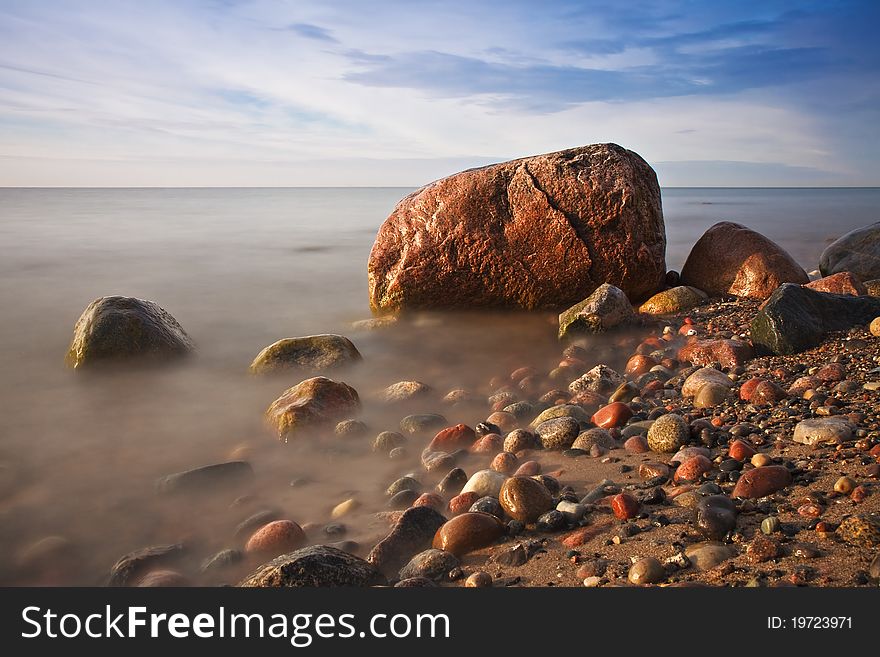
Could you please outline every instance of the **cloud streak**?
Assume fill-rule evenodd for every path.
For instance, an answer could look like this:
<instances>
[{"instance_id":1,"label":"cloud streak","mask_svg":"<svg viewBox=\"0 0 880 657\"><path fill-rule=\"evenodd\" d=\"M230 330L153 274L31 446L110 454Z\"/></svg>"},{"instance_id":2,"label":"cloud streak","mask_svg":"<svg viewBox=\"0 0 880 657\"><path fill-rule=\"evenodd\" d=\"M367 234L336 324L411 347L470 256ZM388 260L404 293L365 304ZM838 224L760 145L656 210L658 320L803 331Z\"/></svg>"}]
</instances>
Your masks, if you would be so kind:
<instances>
[{"instance_id":1,"label":"cloud streak","mask_svg":"<svg viewBox=\"0 0 880 657\"><path fill-rule=\"evenodd\" d=\"M61 4L6 2L0 14L0 185L102 182L108 169L87 162L116 162L120 184L169 178L183 184L261 184L271 166L290 172L288 184L416 184L449 172L450 163L467 165L598 141L617 141L666 167L682 185L690 178L703 184L710 169L716 185L733 175L740 184L791 184L801 173L804 184L877 184L880 172L876 159L880 52L870 27L880 15L869 2L626 3L557 0L538 8L532 2L387 2L253 0L228 2L158 0L148 6L128 0L73 2ZM163 162L161 173L145 174L157 159ZM710 160L754 165L704 166Z\"/></svg>"}]
</instances>

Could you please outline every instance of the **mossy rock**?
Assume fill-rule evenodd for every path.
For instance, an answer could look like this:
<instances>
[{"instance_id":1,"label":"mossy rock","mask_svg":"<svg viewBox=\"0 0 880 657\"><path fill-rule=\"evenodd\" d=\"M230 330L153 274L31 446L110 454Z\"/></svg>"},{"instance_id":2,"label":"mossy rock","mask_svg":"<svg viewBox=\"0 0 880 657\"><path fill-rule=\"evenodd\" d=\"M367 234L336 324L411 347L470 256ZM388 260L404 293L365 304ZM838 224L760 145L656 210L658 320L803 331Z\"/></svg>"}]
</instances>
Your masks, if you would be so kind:
<instances>
[{"instance_id":1,"label":"mossy rock","mask_svg":"<svg viewBox=\"0 0 880 657\"><path fill-rule=\"evenodd\" d=\"M648 314L671 314L688 310L704 303L709 297L699 289L689 286L678 286L667 290L657 293L640 306L639 311Z\"/></svg>"},{"instance_id":2,"label":"mossy rock","mask_svg":"<svg viewBox=\"0 0 880 657\"><path fill-rule=\"evenodd\" d=\"M250 371L255 374L292 370L302 370L316 373L337 368L357 362L363 358L353 343L347 338L341 335L323 334L301 337L282 339L264 348L256 357L250 367Z\"/></svg>"},{"instance_id":3,"label":"mossy rock","mask_svg":"<svg viewBox=\"0 0 880 657\"><path fill-rule=\"evenodd\" d=\"M185 356L194 350L193 342L174 317L154 302L131 297L108 296L94 300L84 311L76 323L73 338L66 356L66 363L70 368L81 369L110 361L141 360L171 360Z\"/></svg>"}]
</instances>

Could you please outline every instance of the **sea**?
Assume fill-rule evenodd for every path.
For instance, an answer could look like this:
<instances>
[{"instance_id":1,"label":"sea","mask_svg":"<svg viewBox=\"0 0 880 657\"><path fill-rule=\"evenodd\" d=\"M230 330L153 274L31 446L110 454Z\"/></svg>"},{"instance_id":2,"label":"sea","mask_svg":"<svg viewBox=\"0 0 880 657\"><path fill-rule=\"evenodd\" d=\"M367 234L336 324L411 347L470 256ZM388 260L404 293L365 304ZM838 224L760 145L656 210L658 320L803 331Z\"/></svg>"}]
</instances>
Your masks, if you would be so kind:
<instances>
[{"instance_id":1,"label":"sea","mask_svg":"<svg viewBox=\"0 0 880 657\"><path fill-rule=\"evenodd\" d=\"M491 377L525 364L550 369L559 357L553 317L545 313L430 313L386 330L355 331L351 322L369 317L366 266L376 230L408 188L191 188L73 189L1 188L0 203L0 585L65 584L100 585L119 556L147 546L184 542L194 583L220 583L200 578L198 562L220 549L242 547L240 523L259 511L305 524L319 543L333 506L352 496L360 501L362 513L341 522L345 538L367 544L384 533L372 514L384 508L383 484L418 467L418 445L409 458L395 463L371 453L370 439L381 430L395 430L400 414L377 403L383 387L400 380L420 380L436 390L438 396L417 411L445 413L451 422L480 420L437 401L450 389L483 389ZM880 220L880 188L667 188L663 190L668 269L680 269L694 241L712 224L724 220L742 223L780 243L808 271L815 270L823 248L842 233ZM264 425L262 412L283 390L299 382L296 376L253 377L247 367L260 349L280 338L338 332L354 340L364 362L339 376L360 391L371 435L358 440L330 437L281 446ZM93 298L117 294L154 300L176 317L197 344L197 355L176 367L84 375L65 369L64 357L76 319ZM246 493L227 491L202 497L157 495L156 477L233 458L245 458L253 464L257 482ZM597 343L596 360L621 358L611 346ZM249 567L247 563L225 575L231 583Z\"/></svg>"}]
</instances>

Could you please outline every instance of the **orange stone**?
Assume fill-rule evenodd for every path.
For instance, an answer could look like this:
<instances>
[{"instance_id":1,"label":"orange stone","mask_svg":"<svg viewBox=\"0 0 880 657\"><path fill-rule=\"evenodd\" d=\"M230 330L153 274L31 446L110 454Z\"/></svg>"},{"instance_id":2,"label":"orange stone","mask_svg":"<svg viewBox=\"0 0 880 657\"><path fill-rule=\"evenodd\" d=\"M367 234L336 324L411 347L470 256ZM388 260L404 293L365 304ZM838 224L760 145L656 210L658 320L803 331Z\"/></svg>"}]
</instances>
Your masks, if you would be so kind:
<instances>
[{"instance_id":1,"label":"orange stone","mask_svg":"<svg viewBox=\"0 0 880 657\"><path fill-rule=\"evenodd\" d=\"M263 557L273 557L293 551L302 546L306 541L305 533L297 523L289 520L276 520L265 525L252 534L245 547L247 553L259 555Z\"/></svg>"},{"instance_id":2,"label":"orange stone","mask_svg":"<svg viewBox=\"0 0 880 657\"><path fill-rule=\"evenodd\" d=\"M704 472L709 472L712 468L712 462L706 457L702 455L695 455L682 462L675 472L674 479L674 483L685 482L691 482L698 481Z\"/></svg>"},{"instance_id":3,"label":"orange stone","mask_svg":"<svg viewBox=\"0 0 880 657\"><path fill-rule=\"evenodd\" d=\"M591 420L596 426L607 429L624 425L633 415L632 411L627 404L620 402L613 402L600 409L592 416Z\"/></svg>"},{"instance_id":4,"label":"orange stone","mask_svg":"<svg viewBox=\"0 0 880 657\"><path fill-rule=\"evenodd\" d=\"M729 445L728 453L729 457L742 462L749 460L756 454L756 450L750 445L742 440L738 439Z\"/></svg>"},{"instance_id":5,"label":"orange stone","mask_svg":"<svg viewBox=\"0 0 880 657\"><path fill-rule=\"evenodd\" d=\"M488 546L506 533L506 526L496 517L485 513L467 512L450 519L439 528L434 537L433 548L444 550L460 557L472 551Z\"/></svg>"},{"instance_id":6,"label":"orange stone","mask_svg":"<svg viewBox=\"0 0 880 657\"><path fill-rule=\"evenodd\" d=\"M470 447L476 437L474 430L465 424L461 423L452 427L445 428L437 433L427 448L431 451L441 451L452 452L456 450Z\"/></svg>"},{"instance_id":7,"label":"orange stone","mask_svg":"<svg viewBox=\"0 0 880 657\"><path fill-rule=\"evenodd\" d=\"M611 507L614 514L618 519L625 520L630 519L636 516L641 506L638 500L628 493L621 493L612 497L611 502Z\"/></svg>"}]
</instances>

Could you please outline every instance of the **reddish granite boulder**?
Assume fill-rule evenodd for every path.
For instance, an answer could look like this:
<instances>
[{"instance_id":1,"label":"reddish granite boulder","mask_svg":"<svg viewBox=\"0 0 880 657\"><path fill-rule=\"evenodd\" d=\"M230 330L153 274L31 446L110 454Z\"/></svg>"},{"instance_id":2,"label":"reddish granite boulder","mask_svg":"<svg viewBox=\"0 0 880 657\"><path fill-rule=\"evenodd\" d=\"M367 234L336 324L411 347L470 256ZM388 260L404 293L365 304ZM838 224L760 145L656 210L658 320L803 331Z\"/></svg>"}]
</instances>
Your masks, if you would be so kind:
<instances>
[{"instance_id":1,"label":"reddish granite boulder","mask_svg":"<svg viewBox=\"0 0 880 657\"><path fill-rule=\"evenodd\" d=\"M698 366L705 366L718 363L725 368L731 368L743 365L754 357L754 351L748 343L736 340L718 338L716 339L692 339L679 350L677 356L680 361L686 361Z\"/></svg>"},{"instance_id":2,"label":"reddish granite boulder","mask_svg":"<svg viewBox=\"0 0 880 657\"><path fill-rule=\"evenodd\" d=\"M337 382L325 377L315 377L306 380L283 392L281 396L272 403L266 412L267 421L277 433L281 441L285 443L297 433L304 429L336 422L352 415L360 410L360 400L355 389L342 382Z\"/></svg>"},{"instance_id":3,"label":"reddish granite boulder","mask_svg":"<svg viewBox=\"0 0 880 657\"><path fill-rule=\"evenodd\" d=\"M697 287L712 296L730 295L758 299L765 299L782 284L787 282L805 284L809 282L808 276L789 254L775 243L762 235L742 225L730 222L721 222L711 227L694 245L681 272L681 284Z\"/></svg>"},{"instance_id":4,"label":"reddish granite boulder","mask_svg":"<svg viewBox=\"0 0 880 657\"><path fill-rule=\"evenodd\" d=\"M425 186L401 200L380 229L370 255L368 269L371 307L377 311L423 308L501 307L512 308L564 308L586 298L603 282L621 288L632 301L646 298L656 291L665 277L665 230L656 174L640 156L615 144L596 144L464 171Z\"/></svg>"},{"instance_id":5,"label":"reddish granite boulder","mask_svg":"<svg viewBox=\"0 0 880 657\"><path fill-rule=\"evenodd\" d=\"M840 272L808 283L805 287L821 292L859 296L868 294L867 288L859 279L849 272Z\"/></svg>"}]
</instances>

